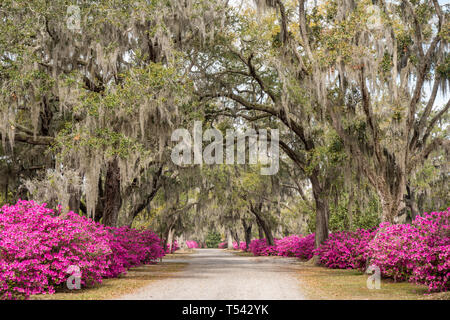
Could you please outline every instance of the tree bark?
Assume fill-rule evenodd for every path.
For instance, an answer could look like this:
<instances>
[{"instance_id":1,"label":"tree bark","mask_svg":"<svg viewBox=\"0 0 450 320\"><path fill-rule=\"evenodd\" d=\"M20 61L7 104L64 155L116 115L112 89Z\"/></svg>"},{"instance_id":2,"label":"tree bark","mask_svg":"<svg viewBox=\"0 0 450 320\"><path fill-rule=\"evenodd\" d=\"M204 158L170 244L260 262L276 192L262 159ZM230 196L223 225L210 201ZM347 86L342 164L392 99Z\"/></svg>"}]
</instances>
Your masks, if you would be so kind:
<instances>
[{"instance_id":1,"label":"tree bark","mask_svg":"<svg viewBox=\"0 0 450 320\"><path fill-rule=\"evenodd\" d=\"M105 182L105 198L103 214L103 224L107 226L117 226L118 216L122 202L120 190L120 169L118 165L118 159L116 158L109 162L108 165Z\"/></svg>"},{"instance_id":2,"label":"tree bark","mask_svg":"<svg viewBox=\"0 0 450 320\"><path fill-rule=\"evenodd\" d=\"M80 209L81 194L80 193L78 190L75 190L72 185L69 185L68 190L67 190L69 194L69 201L68 206L69 204L69 210L75 212L75 213L79 213Z\"/></svg>"},{"instance_id":3,"label":"tree bark","mask_svg":"<svg viewBox=\"0 0 450 320\"><path fill-rule=\"evenodd\" d=\"M354 225L353 218L353 211L354 193L354 189L353 184L351 180L352 178L352 174L351 167L347 165L345 174L346 180L346 184L347 184L349 196L348 194L347 212L349 225L349 229L352 230Z\"/></svg>"},{"instance_id":4,"label":"tree bark","mask_svg":"<svg viewBox=\"0 0 450 320\"><path fill-rule=\"evenodd\" d=\"M102 183L102 179L100 175L98 183L98 200L96 205L94 219L96 222L100 222L101 218L102 220L104 209L104 189Z\"/></svg>"},{"instance_id":5,"label":"tree bark","mask_svg":"<svg viewBox=\"0 0 450 320\"><path fill-rule=\"evenodd\" d=\"M264 232L262 227L259 222L257 222L258 226L258 231L259 239L263 239L264 237Z\"/></svg>"},{"instance_id":6,"label":"tree bark","mask_svg":"<svg viewBox=\"0 0 450 320\"><path fill-rule=\"evenodd\" d=\"M130 221L128 222L129 226L131 226L134 220L144 209L148 208L150 204L154 198L161 187L162 186L160 182L163 168L162 164L154 176L153 175L152 182L152 188L150 192L147 196L143 197L140 202L133 204L132 209L131 207ZM131 194L131 189L130 192Z\"/></svg>"},{"instance_id":7,"label":"tree bark","mask_svg":"<svg viewBox=\"0 0 450 320\"><path fill-rule=\"evenodd\" d=\"M162 244L164 252L166 252L168 241L170 230L170 228L167 228L163 233L161 238L162 240Z\"/></svg>"},{"instance_id":8,"label":"tree bark","mask_svg":"<svg viewBox=\"0 0 450 320\"><path fill-rule=\"evenodd\" d=\"M233 229L233 232L232 232L234 240L235 240L239 247L240 241L239 236L237 230Z\"/></svg>"},{"instance_id":9,"label":"tree bark","mask_svg":"<svg viewBox=\"0 0 450 320\"><path fill-rule=\"evenodd\" d=\"M5 203L8 203L8 194L9 182L9 178L7 174L6 179L6 180L4 192L4 199Z\"/></svg>"},{"instance_id":10,"label":"tree bark","mask_svg":"<svg viewBox=\"0 0 450 320\"><path fill-rule=\"evenodd\" d=\"M409 208L411 213L409 218L410 218L411 221L409 221L409 223L412 222L419 214L419 210L418 205L416 200L416 196L414 191L408 184L407 186L407 195L406 204Z\"/></svg>"},{"instance_id":11,"label":"tree bark","mask_svg":"<svg viewBox=\"0 0 450 320\"><path fill-rule=\"evenodd\" d=\"M248 223L244 220L246 219L242 219L242 223L243 223L245 237L246 247L246 251L248 251L250 242L251 242L251 235L252 225L251 223L247 224Z\"/></svg>"},{"instance_id":12,"label":"tree bark","mask_svg":"<svg viewBox=\"0 0 450 320\"><path fill-rule=\"evenodd\" d=\"M228 229L227 232L227 248L229 249L233 249L233 243L232 234L230 229Z\"/></svg>"},{"instance_id":13,"label":"tree bark","mask_svg":"<svg viewBox=\"0 0 450 320\"><path fill-rule=\"evenodd\" d=\"M255 207L251 206L250 210L255 216L261 228L263 229L268 245L272 246L274 245L274 241L272 233L270 228L266 221L264 220L262 216L260 206L261 208L261 204L260 203L259 207Z\"/></svg>"},{"instance_id":14,"label":"tree bark","mask_svg":"<svg viewBox=\"0 0 450 320\"><path fill-rule=\"evenodd\" d=\"M329 212L329 207L328 200L320 183L317 175L313 175L309 178L312 184L313 194L316 206L316 219L315 242L315 248L318 248L328 237L329 230L328 226Z\"/></svg>"},{"instance_id":15,"label":"tree bark","mask_svg":"<svg viewBox=\"0 0 450 320\"><path fill-rule=\"evenodd\" d=\"M162 239L163 243L163 249L166 250L167 246L167 245L169 242L170 233L173 228L174 230L174 227L177 221L178 217L176 216L172 216L166 226L166 229L163 231L161 239Z\"/></svg>"},{"instance_id":16,"label":"tree bark","mask_svg":"<svg viewBox=\"0 0 450 320\"><path fill-rule=\"evenodd\" d=\"M392 188L382 185L384 186L378 186L377 191L380 198L382 209L382 222L388 222L392 224L395 224L395 219L401 211L406 206L403 200L404 194L400 185L395 186Z\"/></svg>"},{"instance_id":17,"label":"tree bark","mask_svg":"<svg viewBox=\"0 0 450 320\"><path fill-rule=\"evenodd\" d=\"M169 252L170 254L172 251L173 241L173 237L175 230L176 229L171 228L169 231L168 236Z\"/></svg>"}]
</instances>

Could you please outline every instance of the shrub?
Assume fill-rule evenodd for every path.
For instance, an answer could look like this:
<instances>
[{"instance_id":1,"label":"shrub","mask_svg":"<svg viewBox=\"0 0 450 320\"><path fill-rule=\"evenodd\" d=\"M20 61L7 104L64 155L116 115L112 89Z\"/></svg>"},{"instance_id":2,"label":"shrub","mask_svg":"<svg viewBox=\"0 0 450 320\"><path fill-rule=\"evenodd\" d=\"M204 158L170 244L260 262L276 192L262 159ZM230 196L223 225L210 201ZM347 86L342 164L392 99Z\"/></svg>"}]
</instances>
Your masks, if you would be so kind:
<instances>
[{"instance_id":1,"label":"shrub","mask_svg":"<svg viewBox=\"0 0 450 320\"><path fill-rule=\"evenodd\" d=\"M383 277L391 278L395 281L409 281L428 286L429 291L446 291L450 289L449 279L450 275L450 217L449 208L447 211L426 213L418 217L410 224L400 224L392 225L388 223L383 223L375 230L367 230L361 229L354 232L345 231L333 233L314 253L319 256L320 262L328 268L353 269L365 270L367 260L370 264L378 266Z\"/></svg>"},{"instance_id":2,"label":"shrub","mask_svg":"<svg viewBox=\"0 0 450 320\"><path fill-rule=\"evenodd\" d=\"M272 256L274 255L290 257L296 257L300 259L309 259L313 256L314 242L314 234L310 234L309 236L303 237L296 235L288 236L281 239L274 239L274 245L272 246L267 245L266 239L260 239L252 240L249 246L249 251L258 256Z\"/></svg>"},{"instance_id":3,"label":"shrub","mask_svg":"<svg viewBox=\"0 0 450 320\"><path fill-rule=\"evenodd\" d=\"M277 251L277 255L281 256L290 257L294 257L296 256L296 252L298 241L299 243L302 238L302 237L298 235L291 235L278 240L274 241L276 245Z\"/></svg>"},{"instance_id":4,"label":"shrub","mask_svg":"<svg viewBox=\"0 0 450 320\"><path fill-rule=\"evenodd\" d=\"M381 224L376 236L369 245L367 256L373 264L379 267L383 276L392 278L396 281L407 280L413 282L427 285L430 291L446 291L450 289L449 279L450 277L450 264L449 260L450 254L450 211L448 208L447 211L426 213L422 217L418 217L410 224L392 225L388 223Z\"/></svg>"},{"instance_id":5,"label":"shrub","mask_svg":"<svg viewBox=\"0 0 450 320\"><path fill-rule=\"evenodd\" d=\"M61 215L60 209L55 213L52 209L46 208L46 204L39 205L32 201L20 201L14 206L3 206L0 210L0 299L25 299L34 294L53 294L57 288L64 286L71 275L80 275L82 286L92 285L101 282L103 277L115 277L126 272L127 269L144 263L152 263L165 254L160 244L160 240L152 231L132 229L128 227L114 228L108 228L85 217L80 216L72 212ZM73 274L72 271L77 271L78 267L81 273Z\"/></svg>"},{"instance_id":6,"label":"shrub","mask_svg":"<svg viewBox=\"0 0 450 320\"><path fill-rule=\"evenodd\" d=\"M219 233L215 232L209 232L206 238L206 241L205 241L208 248L217 248L219 243L221 242L221 236Z\"/></svg>"},{"instance_id":7,"label":"shrub","mask_svg":"<svg viewBox=\"0 0 450 320\"><path fill-rule=\"evenodd\" d=\"M222 242L218 244L218 248L220 249L224 249L227 248L227 242Z\"/></svg>"},{"instance_id":8,"label":"shrub","mask_svg":"<svg viewBox=\"0 0 450 320\"><path fill-rule=\"evenodd\" d=\"M234 242L233 243L233 249L236 250L244 250L245 252L246 248L246 242L240 242L239 247L236 241Z\"/></svg>"},{"instance_id":9,"label":"shrub","mask_svg":"<svg viewBox=\"0 0 450 320\"><path fill-rule=\"evenodd\" d=\"M294 252L294 256L300 259L304 259L308 260L312 258L313 257L313 253L315 242L315 233L308 235L299 239L296 243L294 241L295 248Z\"/></svg>"},{"instance_id":10,"label":"shrub","mask_svg":"<svg viewBox=\"0 0 450 320\"><path fill-rule=\"evenodd\" d=\"M365 269L366 265L366 259L367 247L370 241L374 238L376 231L371 230L360 229L356 231L342 231L330 234L329 238L316 249L314 250L314 254L318 256L321 264L329 268L348 269Z\"/></svg>"},{"instance_id":11,"label":"shrub","mask_svg":"<svg viewBox=\"0 0 450 320\"><path fill-rule=\"evenodd\" d=\"M413 223L418 229L423 245L417 245L411 257L415 267L410 281L427 285L430 291L446 291L450 290L450 207L446 211L438 212L433 212L429 214L425 213L422 217L417 217Z\"/></svg>"},{"instance_id":12,"label":"shrub","mask_svg":"<svg viewBox=\"0 0 450 320\"><path fill-rule=\"evenodd\" d=\"M366 254L370 259L370 264L378 266L383 276L391 278L397 281L407 280L412 273L414 265L412 263L410 255L417 240L418 242L418 235L417 230L414 226L407 224L392 225L388 223L382 223L379 228L375 237L368 245L368 250Z\"/></svg>"},{"instance_id":13,"label":"shrub","mask_svg":"<svg viewBox=\"0 0 450 320\"><path fill-rule=\"evenodd\" d=\"M115 277L126 272L129 268L145 264L153 263L159 258L163 257L165 253L161 246L159 237L153 232L149 230L143 230L133 229L125 226L119 228L109 227L107 228L109 232L109 244L112 250L112 254L110 256L111 264L105 274L105 277Z\"/></svg>"},{"instance_id":14,"label":"shrub","mask_svg":"<svg viewBox=\"0 0 450 320\"><path fill-rule=\"evenodd\" d=\"M249 251L252 252L255 256L268 255L267 244L267 243L266 239L255 239L251 241L249 245Z\"/></svg>"},{"instance_id":15,"label":"shrub","mask_svg":"<svg viewBox=\"0 0 450 320\"><path fill-rule=\"evenodd\" d=\"M73 265L79 267L81 271L81 285L90 285L101 282L102 278L110 264L110 256L112 252L109 246L108 232L103 226L77 214L71 212L59 217L52 209L46 208L46 204L39 205L31 201L25 201L19 200L15 206L3 206L0 211L0 299L18 299L27 298L33 294L53 294L56 288L63 285L71 274L68 273L69 267Z\"/></svg>"},{"instance_id":16,"label":"shrub","mask_svg":"<svg viewBox=\"0 0 450 320\"><path fill-rule=\"evenodd\" d=\"M199 248L199 246L197 242L192 240L187 240L186 243L187 247L190 248Z\"/></svg>"}]
</instances>

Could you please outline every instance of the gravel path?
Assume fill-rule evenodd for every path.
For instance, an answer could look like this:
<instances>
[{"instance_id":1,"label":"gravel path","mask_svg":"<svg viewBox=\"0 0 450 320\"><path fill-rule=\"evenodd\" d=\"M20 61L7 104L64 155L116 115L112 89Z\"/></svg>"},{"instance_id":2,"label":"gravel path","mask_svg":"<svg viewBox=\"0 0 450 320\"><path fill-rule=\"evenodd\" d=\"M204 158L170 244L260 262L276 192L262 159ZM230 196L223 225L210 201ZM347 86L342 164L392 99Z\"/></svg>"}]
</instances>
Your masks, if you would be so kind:
<instances>
[{"instance_id":1,"label":"gravel path","mask_svg":"<svg viewBox=\"0 0 450 320\"><path fill-rule=\"evenodd\" d=\"M174 299L185 300L259 300L265 300L269 299L280 300L286 299L299 300L306 299L301 291L299 283L295 276L296 268L295 259L285 258L252 257L238 256L220 249L196 249L194 253L190 255L188 259L166 259L166 263L184 262L189 264L182 272L173 273L173 277L154 282L132 294L123 296L119 299L128 299L145 300L149 299L162 300L170 300Z\"/></svg>"}]
</instances>

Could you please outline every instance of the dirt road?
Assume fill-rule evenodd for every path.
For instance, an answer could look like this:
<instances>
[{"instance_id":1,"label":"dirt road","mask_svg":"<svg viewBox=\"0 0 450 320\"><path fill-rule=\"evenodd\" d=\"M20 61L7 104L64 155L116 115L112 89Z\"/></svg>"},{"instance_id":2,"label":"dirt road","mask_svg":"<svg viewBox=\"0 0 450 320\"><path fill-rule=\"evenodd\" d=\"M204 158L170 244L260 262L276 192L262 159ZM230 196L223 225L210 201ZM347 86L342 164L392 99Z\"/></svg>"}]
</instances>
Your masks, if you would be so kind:
<instances>
[{"instance_id":1,"label":"dirt road","mask_svg":"<svg viewBox=\"0 0 450 320\"><path fill-rule=\"evenodd\" d=\"M235 299L244 300L272 299L279 300L289 299L296 300L306 299L295 276L296 268L296 258L279 258L257 257L238 256L220 249L196 249L194 253L187 258L179 259L166 259L168 263L184 262L189 264L183 271L175 273L171 278L156 281L132 294L123 296L119 299L135 299L140 300L145 299L168 300L176 299L185 300L201 300L205 299L220 300L231 300Z\"/></svg>"}]
</instances>

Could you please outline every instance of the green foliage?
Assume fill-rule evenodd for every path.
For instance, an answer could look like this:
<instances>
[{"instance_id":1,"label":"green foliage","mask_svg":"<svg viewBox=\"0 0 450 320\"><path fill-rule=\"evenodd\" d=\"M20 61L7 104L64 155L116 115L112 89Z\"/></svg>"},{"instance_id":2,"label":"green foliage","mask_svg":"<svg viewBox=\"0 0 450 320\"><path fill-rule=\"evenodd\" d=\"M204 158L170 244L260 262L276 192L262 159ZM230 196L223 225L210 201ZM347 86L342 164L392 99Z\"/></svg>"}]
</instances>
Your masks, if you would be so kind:
<instances>
[{"instance_id":1,"label":"green foliage","mask_svg":"<svg viewBox=\"0 0 450 320\"><path fill-rule=\"evenodd\" d=\"M450 56L448 53L444 61L444 62L437 66L437 71L442 78L445 79L450 79Z\"/></svg>"},{"instance_id":2,"label":"green foliage","mask_svg":"<svg viewBox=\"0 0 450 320\"><path fill-rule=\"evenodd\" d=\"M332 202L330 206L330 212L329 227L331 232L346 230L353 230L362 228L365 229L369 229L376 226L381 222L379 210L381 209L377 199L372 198L363 210L360 206L352 208L352 213L353 221L350 226L350 218L348 212L348 194L344 193L341 201L339 201L337 206Z\"/></svg>"},{"instance_id":3,"label":"green foliage","mask_svg":"<svg viewBox=\"0 0 450 320\"><path fill-rule=\"evenodd\" d=\"M221 242L221 236L218 232L214 231L210 231L207 236L206 239L206 244L208 248L217 248L219 243Z\"/></svg>"},{"instance_id":4,"label":"green foliage","mask_svg":"<svg viewBox=\"0 0 450 320\"><path fill-rule=\"evenodd\" d=\"M329 231L333 232L347 230L353 230L362 228L365 229L369 229L379 225L381 221L380 217L381 206L378 199L373 195L369 198L368 202L363 209L359 201L354 201L352 208L352 223L350 223L350 218L348 212L348 205L349 197L347 192L343 192L340 196L340 198L337 204L332 201L330 203ZM315 220L316 216L315 212L311 212L308 221L308 232L310 233L315 232Z\"/></svg>"}]
</instances>

